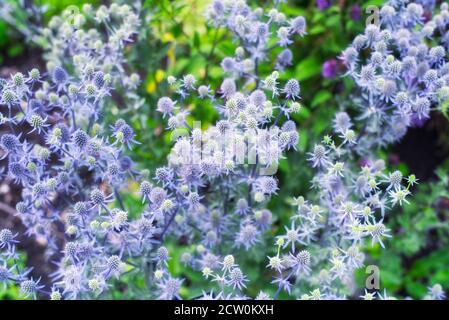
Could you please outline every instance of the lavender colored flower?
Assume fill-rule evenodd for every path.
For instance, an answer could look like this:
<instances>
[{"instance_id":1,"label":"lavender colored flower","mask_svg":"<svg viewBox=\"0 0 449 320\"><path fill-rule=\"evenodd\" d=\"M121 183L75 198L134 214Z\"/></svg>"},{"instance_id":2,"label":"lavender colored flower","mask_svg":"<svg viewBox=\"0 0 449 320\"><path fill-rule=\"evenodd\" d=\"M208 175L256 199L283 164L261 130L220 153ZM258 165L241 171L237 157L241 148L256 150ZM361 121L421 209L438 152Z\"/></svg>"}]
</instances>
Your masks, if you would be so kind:
<instances>
[{"instance_id":1,"label":"lavender colored flower","mask_svg":"<svg viewBox=\"0 0 449 320\"><path fill-rule=\"evenodd\" d=\"M394 1L389 1L381 8L380 25L368 25L363 34L356 37L352 45L342 53L341 58L347 69L347 74L361 90L361 94L353 95L352 99L360 111L361 124L365 129L357 144L357 151L363 154L377 146L384 146L399 141L406 133L409 127L422 125L430 116L430 109L440 109L446 100L445 90L448 86L447 81L445 51L448 47L444 43L443 38L435 30L437 24L441 29L446 23L440 18L448 13L446 5L442 5L439 12L428 21L423 20L424 7L419 3L398 3ZM361 54L362 50L370 52L366 58ZM436 44L429 45L427 41L430 37ZM432 10L432 4L426 10Z\"/></svg>"},{"instance_id":2,"label":"lavender colored flower","mask_svg":"<svg viewBox=\"0 0 449 320\"><path fill-rule=\"evenodd\" d=\"M355 4L356 5L352 5L350 9L350 16L352 20L356 21L356 22L361 20L362 9L361 8L359 5Z\"/></svg>"},{"instance_id":3,"label":"lavender colored flower","mask_svg":"<svg viewBox=\"0 0 449 320\"><path fill-rule=\"evenodd\" d=\"M331 1L329 0L316 0L316 5L319 10L324 10L330 7L331 5Z\"/></svg>"},{"instance_id":4,"label":"lavender colored flower","mask_svg":"<svg viewBox=\"0 0 449 320\"><path fill-rule=\"evenodd\" d=\"M338 61L335 59L332 59L325 61L322 67L322 76L325 78L333 78L337 76L338 70Z\"/></svg>"}]
</instances>

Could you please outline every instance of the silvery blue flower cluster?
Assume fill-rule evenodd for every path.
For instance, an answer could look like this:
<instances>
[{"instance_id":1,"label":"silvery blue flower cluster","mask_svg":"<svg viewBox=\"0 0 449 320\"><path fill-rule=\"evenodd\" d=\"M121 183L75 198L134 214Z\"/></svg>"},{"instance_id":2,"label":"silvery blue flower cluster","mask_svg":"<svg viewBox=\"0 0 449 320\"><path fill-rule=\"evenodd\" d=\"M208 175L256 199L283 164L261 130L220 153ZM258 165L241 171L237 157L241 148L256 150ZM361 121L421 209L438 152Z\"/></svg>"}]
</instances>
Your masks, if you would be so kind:
<instances>
[{"instance_id":1,"label":"silvery blue flower cluster","mask_svg":"<svg viewBox=\"0 0 449 320\"><path fill-rule=\"evenodd\" d=\"M34 68L28 75L17 73L1 82L2 125L10 131L1 136L2 159L8 160L3 177L23 186L22 201L17 204L17 213L27 227L27 235L38 237L46 243L48 259L53 259L62 253L51 290L45 290L38 280L27 278L25 271L13 273L17 266L12 245L16 240L4 229L5 257L5 281L16 281L27 295L48 295L53 299L85 298L100 295L109 288L108 280L130 269L138 269L142 263L153 270L151 277L160 299L176 298L182 281L171 277L167 269L168 251L161 243L169 232L197 243L197 255L185 260L209 275L221 262L220 250L247 249L260 241L262 231L267 230L271 222L271 212L261 209L256 211L252 203L262 204L279 189L273 175L283 150L293 148L298 140L295 124L290 121L281 128L276 125L282 116L299 110L299 83L292 78L282 88L278 87L278 73L274 72L264 79L260 79L257 69L267 48L270 26L285 25L288 35L284 35L284 40L296 34L304 34L304 20L288 20L275 10L270 11L271 18L264 17L260 9L254 12L242 2L235 7L227 5L222 9L231 14L229 20L239 16L254 19L241 24L240 28L251 28L258 20L259 28L252 29L251 38L236 50L236 56L224 60L223 65L228 76L219 89L220 100L215 100L211 90L205 86L196 87L196 79L188 74L179 81L169 79L179 95L179 102L166 97L160 99L156 108L168 117L168 126L173 129L188 128L183 101L193 92L215 104L224 118L205 133L198 128L191 130L191 144L187 138L177 140L167 166L156 170L153 181L146 175L141 176L134 170L132 160L123 153L135 143L133 129L120 118L108 129L101 126L101 112L113 89L123 77L123 49L138 25L135 14L126 6L114 8L101 7L94 13L89 5L83 8L84 14L76 14L74 25L55 17L44 32L51 43L46 75ZM122 187L131 176L140 179L140 195L147 206L139 218L130 222L120 194ZM235 263L229 263L227 279L223 284L239 290L244 287L245 276ZM96 29L80 30L86 19L93 16L97 23L105 23L109 38L104 42ZM201 146L199 164L184 151L187 146L193 150L198 141ZM222 194L219 204L205 205L212 194ZM238 91L236 83L246 79L245 90ZM270 125L274 109L279 109L275 123ZM276 101L274 106L263 90L267 90ZM118 24L114 29L110 25L114 22Z\"/></svg>"},{"instance_id":2,"label":"silvery blue flower cluster","mask_svg":"<svg viewBox=\"0 0 449 320\"><path fill-rule=\"evenodd\" d=\"M125 70L130 70L125 57L126 46L134 41L138 34L140 23L140 16L141 7L138 0L132 6L127 4L121 5L113 3L108 7L103 5L96 10L89 4L85 4L80 10L73 6L64 11L61 16L55 16L49 21L48 26L41 31L41 39L44 49L44 57L47 62L47 69L51 70L56 66L60 66L69 70L73 69L74 75L79 76L94 69L98 69L112 76L115 94L120 94L124 100L122 108L136 108L136 104L142 104L141 99L136 95L135 90L140 83L139 75L135 73L128 74Z\"/></svg>"},{"instance_id":3,"label":"silvery blue flower cluster","mask_svg":"<svg viewBox=\"0 0 449 320\"><path fill-rule=\"evenodd\" d=\"M168 214L169 231L195 245L193 250L182 254L183 263L201 272L205 278L211 280L211 288L203 290L202 299L217 299L246 298L244 291L249 280L233 256L239 250L248 250L253 247L262 245L264 232L269 229L273 219L272 214L265 206L271 197L277 193L278 183L275 177L279 160L287 150L295 148L299 138L295 123L289 119L292 113L299 111L300 86L297 80L291 79L281 84L279 71L274 71L263 77L259 71L259 65L269 61L273 54L269 44L273 38L281 46L292 44L295 35L304 36L306 25L303 17L288 19L274 8L266 12L261 8L252 9L242 1L213 1L205 16L216 26L229 29L239 43L234 56L224 58L221 64L225 76L219 88L214 90L207 85L201 85L193 75L186 75L179 80L169 76L168 81L178 98L162 97L157 101L157 109L166 118L175 143L169 156L169 165L156 170L155 177L160 187L150 187L146 181L141 187L141 192L153 203L155 219L163 221ZM186 120L189 114L188 105L192 96L213 105L220 114L220 120L213 126L204 131L197 122L190 126ZM286 66L292 62L279 58L276 66ZM281 119L287 120L279 127Z\"/></svg>"},{"instance_id":4,"label":"silvery blue flower cluster","mask_svg":"<svg viewBox=\"0 0 449 320\"><path fill-rule=\"evenodd\" d=\"M367 243L384 245L383 239L391 235L383 220L390 208L406 204L417 179L412 175L405 178L399 171L387 172L385 163L368 152L360 160L357 154L362 150L393 141L401 137L395 130L407 119L427 117L432 105L443 99L445 66L439 49L424 50L422 46L432 25L436 31L445 20L446 5L442 7L441 19L435 18L421 29L414 28L421 23L420 5L403 6L396 0L382 20L385 31L371 25L342 56L373 113L353 119L344 111L335 114L332 136L327 136L306 155L315 174L311 182L313 196L308 200L301 196L294 199L295 212L284 232L279 234L267 251L267 269L274 276L271 285L277 290L274 296L262 291L250 298L245 290L251 283L247 272L237 258L253 248L265 249L276 214L267 209L267 204L279 189L276 173L280 160L295 149L300 137L291 115L300 110L300 83L295 79L283 79L282 71L294 63L290 47L297 38L307 35L304 17L288 17L278 10L280 1L276 0L272 9L252 8L244 1L214 0L206 11L206 18L213 27L227 29L237 44L234 55L222 59L223 80L216 89L190 74L167 78L172 95L160 97L155 107L167 121L173 144L165 165L151 173L137 170L127 153L137 143L133 129L122 118L109 125L102 122L102 110L111 103L110 96L114 90L134 90L140 81L136 75L127 76L124 50L138 30L139 16L132 7L115 5L94 9L88 5L68 23L63 17L54 18L43 32L50 44L46 54L48 73L33 69L26 75L18 73L0 81L0 156L5 166L0 170L1 178L22 186L22 200L15 209L27 228L27 235L36 237L46 244L47 258L58 265L49 288L30 276L30 270L19 267L16 234L7 229L0 230L0 284L4 286L16 283L24 296L43 297L56 300L100 298L111 289L115 280L130 274L143 275L145 284L143 297L162 299L181 299L180 290L186 280L172 276L169 266L171 258L169 238L183 244L182 263L201 274L209 282L197 299L276 299L282 294L303 299L340 299L352 294L354 271L364 266L363 248ZM213 105L221 119L206 129L190 118L190 106ZM136 217L131 216L123 195L131 196L127 186L137 181L144 210ZM429 288L429 299L445 298L440 285ZM360 65L359 52L367 48L373 52L366 65ZM389 298L386 293L366 292L362 299ZM82 29L90 23L105 29L107 37L94 28ZM415 61L415 67L406 69L406 57ZM428 108L417 107L422 99L428 99ZM396 18L403 28L397 30L392 27ZM424 75L435 69L435 79Z\"/></svg>"},{"instance_id":5,"label":"silvery blue flower cluster","mask_svg":"<svg viewBox=\"0 0 449 320\"><path fill-rule=\"evenodd\" d=\"M2 134L0 139L1 157L6 165L1 178L20 185L22 189L22 200L16 206L17 214L27 228L27 235L36 237L47 246L46 253L49 260L58 262L58 270L53 276L54 284L51 290L43 289L38 280L27 278L27 272L18 269L15 259L15 238L8 229L2 231L1 247L7 251L2 254L2 281L17 281L25 295L47 295L53 298L81 298L85 292L99 293L107 287L106 280L119 274L122 266L121 258L125 254L134 254L141 250L151 233L142 233L147 227L151 230L151 219L144 218L129 225L120 194L126 181L137 174L132 161L124 152L135 143L133 129L124 121L120 119L109 128L101 126L101 113L111 94L114 85L119 83L123 69L107 59L120 56L125 45L136 31L138 24L135 14L126 5L115 9L125 17L125 22L110 29L109 38L116 39L105 44L99 43L92 47L81 41L69 45L75 50L78 63L71 64L72 72L60 65L49 64L48 72L42 73L36 69L30 70L28 74L16 73L8 79L1 79L0 85ZM100 7L95 15L108 22L112 8ZM63 27L66 32L66 41L70 43L70 24ZM77 30L73 34L95 38L95 31L88 36ZM126 239L120 240L123 235L122 230L126 230ZM113 201L117 204L117 208L109 206ZM124 243L133 242L129 246Z\"/></svg>"},{"instance_id":6,"label":"silvery blue flower cluster","mask_svg":"<svg viewBox=\"0 0 449 320\"><path fill-rule=\"evenodd\" d=\"M34 279L28 275L32 269L26 268L24 269L19 266L18 260L20 258L16 247L19 241L16 240L17 234L13 234L12 230L6 229L2 229L0 232L0 279L2 287L6 289L11 283L20 283L20 293L26 297L31 296L36 299L37 295L36 293L44 288L44 286L39 284L40 279ZM11 260L11 264L7 262Z\"/></svg>"},{"instance_id":7,"label":"silvery blue flower cluster","mask_svg":"<svg viewBox=\"0 0 449 320\"><path fill-rule=\"evenodd\" d=\"M390 237L389 230L383 223L383 219L391 208L408 202L407 198L410 194L410 187L417 183L416 178L412 175L405 179L398 170L387 174L384 161L366 158L357 163L352 159L355 152L356 138L354 131L350 129L353 125L348 115L343 112L336 114L334 124L335 137L325 136L320 144L315 145L308 158L309 162L316 172L311 184L317 199L316 203L308 201L303 197L295 198L293 203L297 211L291 218L291 226L285 228L285 233L277 237L278 250L276 255L269 258L269 267L279 273L274 281L278 286L278 293L282 290L295 294L295 282L302 289L300 297L304 299L343 299L348 294L352 293L349 288L353 287L355 270L364 267L365 254L361 250L366 242L377 243L384 247L383 238ZM308 288L310 293L302 293ZM402 182L408 183L405 187Z\"/></svg>"},{"instance_id":8,"label":"silvery blue flower cluster","mask_svg":"<svg viewBox=\"0 0 449 320\"><path fill-rule=\"evenodd\" d=\"M379 25L368 24L364 33L355 37L350 47L345 50L340 57L347 68L347 74L355 81L357 92L354 99L360 110L359 120L361 128L358 151L362 153L377 147L387 145L398 141L405 135L409 127L420 126L426 122L433 110L440 110L449 97L449 66L447 62L449 11L448 3L442 3L439 11L432 15L425 15L425 12L432 12L435 1L424 1L423 5L414 2L402 1L390 1L380 9L379 15L380 19Z\"/></svg>"}]
</instances>

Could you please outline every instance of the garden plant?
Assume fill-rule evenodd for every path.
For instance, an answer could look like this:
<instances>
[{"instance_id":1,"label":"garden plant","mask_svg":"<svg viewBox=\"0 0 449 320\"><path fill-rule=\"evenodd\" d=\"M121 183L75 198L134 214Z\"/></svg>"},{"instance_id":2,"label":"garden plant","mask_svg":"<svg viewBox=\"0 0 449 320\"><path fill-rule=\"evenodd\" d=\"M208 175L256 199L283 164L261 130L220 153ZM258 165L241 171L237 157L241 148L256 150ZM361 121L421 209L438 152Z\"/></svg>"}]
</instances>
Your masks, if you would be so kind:
<instances>
[{"instance_id":1,"label":"garden plant","mask_svg":"<svg viewBox=\"0 0 449 320\"><path fill-rule=\"evenodd\" d=\"M345 1L235 0L53 1L3 0L0 7L0 299L109 299L224 300L445 299L449 284L449 113L449 3L433 0Z\"/></svg>"}]
</instances>

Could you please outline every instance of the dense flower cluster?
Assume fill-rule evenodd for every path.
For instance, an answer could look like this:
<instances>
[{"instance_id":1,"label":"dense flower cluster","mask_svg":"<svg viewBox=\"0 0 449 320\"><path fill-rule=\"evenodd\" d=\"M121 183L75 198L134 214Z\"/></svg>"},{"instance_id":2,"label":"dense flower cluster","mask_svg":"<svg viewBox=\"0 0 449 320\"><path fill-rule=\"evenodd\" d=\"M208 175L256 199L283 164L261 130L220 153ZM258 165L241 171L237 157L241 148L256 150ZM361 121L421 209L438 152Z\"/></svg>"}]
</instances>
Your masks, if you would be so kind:
<instances>
[{"instance_id":1,"label":"dense flower cluster","mask_svg":"<svg viewBox=\"0 0 449 320\"><path fill-rule=\"evenodd\" d=\"M169 77L168 81L177 94L179 98L161 97L157 104L157 110L168 118L168 127L175 130L172 136L176 142L169 156L169 166L156 169L155 178L163 187L148 187L148 198L154 205L162 207L162 213L154 212L160 220L168 213L174 221L171 229L173 233L195 245L195 252L185 252L182 257L184 263L202 272L205 277L218 284L218 292L205 291L202 298L244 298L243 290L248 279L229 253L241 249L247 250L263 242L263 234L272 224L272 214L264 205L278 191L278 182L274 176L279 162L286 150L295 148L299 138L295 123L289 119L279 128L280 120L299 110L300 86L297 80L291 79L281 86L279 73L275 71L263 77L259 74L258 65L270 59L271 49L268 44L273 37L282 47L291 44L293 35L305 35L305 21L302 17L288 19L274 8L266 13L260 8L252 9L243 2L214 1L205 14L215 26L228 28L239 42L240 46L235 51L235 56L223 58L221 66L226 76L215 93L208 85L198 85L194 75L187 75L180 79ZM188 110L185 106L193 95L212 104L220 114L220 120L213 126L203 131L198 123L191 127L187 123ZM291 65L291 52L287 47L277 60L277 67Z\"/></svg>"},{"instance_id":2,"label":"dense flower cluster","mask_svg":"<svg viewBox=\"0 0 449 320\"><path fill-rule=\"evenodd\" d=\"M39 42L40 27L42 23L43 17L47 9L47 6L38 6L31 2L27 3L22 1L8 0L3 0L0 9L0 17L4 23L11 25L25 37L27 41L35 43ZM16 13L20 12L20 14Z\"/></svg>"},{"instance_id":3,"label":"dense flower cluster","mask_svg":"<svg viewBox=\"0 0 449 320\"><path fill-rule=\"evenodd\" d=\"M95 9L89 4L85 4L80 11L73 6L64 11L61 16L54 16L49 22L48 27L43 29L41 33L45 59L47 63L47 69L52 71L55 66L60 66L72 71L75 76L81 77L87 73L91 73L95 70L100 70L104 73L110 74L116 94L121 94L125 100L122 107L135 108L144 102L135 94L135 90L140 83L140 79L137 73L128 74L129 67L125 57L125 47L136 39L141 21L139 14L141 10L139 0L130 5L126 4L121 5L113 3L109 6L103 5Z\"/></svg>"},{"instance_id":4,"label":"dense flower cluster","mask_svg":"<svg viewBox=\"0 0 449 320\"><path fill-rule=\"evenodd\" d=\"M274 174L283 151L295 147L298 137L295 124L289 120L280 129L277 124L281 118L299 110L300 85L295 79L287 81L282 88L278 84L279 74L275 71L264 79L259 78L258 65L270 51L268 41L270 28L285 28L280 40L285 45L291 43L290 36L306 33L303 18L288 20L273 8L267 20L260 8L254 11L242 2L234 6L227 4L225 10L229 20L239 16L254 19L241 24L239 34L248 37L236 51L236 56L224 59L222 66L227 75L217 93L221 98L217 100L208 86L196 86L196 79L190 74L179 80L167 79L177 90L180 99L175 102L168 97L161 98L156 107L167 117L170 129L190 128L186 121L187 112L182 103L195 90L201 99L209 99L216 107L224 119L205 132L193 127L190 138L178 138L169 159L169 165L156 170L154 179L160 186L153 185L144 174L140 179L140 194L147 205L140 218L130 221L119 192L129 177L136 174L131 160L122 153L135 142L133 129L121 119L110 127L110 135L99 123L101 110L113 87L122 76L123 69L112 60L123 62L123 43L129 40L137 24L126 6L118 8L127 19L123 27L116 29L105 46L100 39L101 35L93 29L87 33L55 17L44 32L48 34L52 49L48 62L49 74L42 76L36 68L26 76L18 73L2 81L1 102L9 115L2 117L2 125L8 125L10 132L2 135L1 146L7 165L4 176L23 186L22 199L16 209L31 235L39 237L47 244L47 256L52 259L62 249L63 256L53 277L54 281L50 298L80 298L100 294L108 288L108 279L119 275L129 269L138 269L140 264L150 265L154 271L151 276L161 299L177 298L181 281L170 276L165 268L168 258L168 250L160 244L168 232L198 243L196 255L184 261L210 275L220 265L220 250L247 249L261 241L261 233L269 228L272 213L261 206L279 189ZM243 289L246 278L236 264L232 263L222 271L225 284L237 290ZM109 9L100 6L95 15L97 22L108 22ZM199 142L200 149L199 163L187 156L195 153ZM84 15L76 15L75 26L84 24ZM247 80L242 90L238 90L237 84L240 79ZM246 29L253 27L256 20L259 27L248 33ZM30 127L30 131L17 133L24 126ZM88 17L92 10L87 6L84 11ZM275 102L268 98L264 90L270 93ZM278 61L279 66L285 66L286 62ZM66 68L75 67L70 74ZM276 108L278 115L272 122ZM36 285L35 293L42 289Z\"/></svg>"},{"instance_id":5,"label":"dense flower cluster","mask_svg":"<svg viewBox=\"0 0 449 320\"><path fill-rule=\"evenodd\" d=\"M251 284L249 274L237 258L253 248L262 248L276 216L266 206L279 190L276 174L280 159L296 149L300 136L291 116L300 110L301 88L297 79L284 79L282 71L294 63L290 47L296 38L307 35L304 17L289 18L278 10L281 0L276 0L272 9L253 8L244 1L214 0L206 11L206 18L213 27L225 29L237 44L234 54L221 60L223 78L217 89L189 74L179 78L170 75L167 80L172 94L160 97L154 107L166 120L173 144L165 165L151 173L146 170L138 171L126 153L136 145L134 129L121 118L110 125L103 123L101 115L113 92L125 90L131 104L140 79L134 74L128 76L124 51L135 35L140 22L138 11L127 5L100 6L97 10L86 4L81 13L53 18L43 33L49 43L46 54L48 73L33 69L26 75L18 73L0 81L0 179L20 185L22 189L21 201L16 206L17 214L27 228L27 234L45 243L47 258L58 265L47 288L18 263L17 235L7 229L0 230L0 285L17 284L24 296L45 297L53 300L102 298L118 279L135 274L144 279L141 298L181 299L181 288L185 281L172 275L169 269L171 238L184 245L180 261L210 281L197 299L277 299L282 292L303 299L341 299L354 294L353 273L365 265L364 247L368 244L384 246L383 238L391 236L383 220L391 208L408 203L412 186L418 182L414 175L404 178L400 171L388 172L384 161L376 159L368 149L398 140L414 120L427 118L431 108L447 98L445 48L438 46L428 49L424 41L435 32L444 32L448 7L443 4L441 14L422 26L422 7L416 4L404 6L400 0L382 8L382 27L370 26L341 57L362 92L360 103L367 107L363 117L351 119L347 112L337 112L333 122L333 135L324 137L306 156L314 172L310 201L301 196L294 199L295 212L284 232L275 239L274 255L268 245L266 267L275 276L271 284L277 290L273 296L263 291L250 298L245 289ZM190 119L189 104L213 105L220 119L207 129ZM122 198L123 194L140 197L143 209L136 215ZM443 288L437 284L429 288L428 299L445 298ZM385 293L367 291L362 299L391 298ZM130 195L128 185L138 182L138 195ZM366 50L371 54L365 63L361 56ZM330 1L321 1L317 4L324 10Z\"/></svg>"},{"instance_id":6,"label":"dense flower cluster","mask_svg":"<svg viewBox=\"0 0 449 320\"><path fill-rule=\"evenodd\" d=\"M442 3L439 11L429 18L424 13L432 10L435 1L424 1L424 5L406 1L390 1L380 9L380 25L368 24L364 33L356 36L351 45L342 54L340 58L347 67L347 73L355 82L359 93L353 97L361 112L359 119L361 134L359 141L358 151L363 153L374 148L395 142L402 138L410 126L419 126L426 122L432 110L441 110L449 97L449 64L447 64L449 8L447 3Z\"/></svg>"},{"instance_id":7,"label":"dense flower cluster","mask_svg":"<svg viewBox=\"0 0 449 320\"><path fill-rule=\"evenodd\" d=\"M103 53L99 56L91 55L92 47L83 47L81 41L77 43L80 47L76 50L80 64L71 74L61 65L51 65L47 75L34 68L26 75L19 73L13 74L10 79L0 79L0 94L2 134L0 140L1 159L6 166L1 177L20 185L22 189L22 200L16 206L17 214L27 228L27 235L36 237L47 246L46 253L50 260L61 255L61 245L64 256L54 277L53 297L79 298L85 291L100 292L106 287L105 280L120 273L123 264L121 260L124 250L135 252L152 233L146 231L142 236L142 229L151 231L151 221L143 219L127 226L127 214L122 203L120 193L128 178L136 174L132 160L123 152L135 142L133 129L123 120L118 120L109 130L103 127L99 121L104 104L123 71L117 63L111 63L117 56L118 50L123 50L122 42L128 41L139 23L135 22L123 36L117 38L117 47ZM5 281L13 279L18 282L26 295L34 294L43 288L37 282L26 278L25 271L13 277L5 277ZM134 244L129 246L120 243L120 231L129 228L140 234L133 239ZM6 261L16 256L6 231L2 246L7 246ZM93 59L107 61L102 64L84 64ZM128 17L136 17L124 7L120 7ZM109 206L114 201L120 208ZM98 286L92 285L96 280Z\"/></svg>"},{"instance_id":8,"label":"dense flower cluster","mask_svg":"<svg viewBox=\"0 0 449 320\"><path fill-rule=\"evenodd\" d=\"M368 238L372 244L378 243L384 248L383 237L390 237L389 230L383 223L383 219L390 208L408 203L407 198L410 194L410 189L418 180L412 175L405 179L399 171L389 173L385 172L385 164L383 160L364 159L356 164L352 159L356 145L356 139L351 120L347 114L342 112L335 115L334 130L337 137L325 136L321 144L315 145L308 159L317 172L312 182L312 186L319 200L318 204L311 203L302 197L295 198L294 204L297 208L297 213L291 217L292 223L277 240L278 254L270 258L269 266L279 273L274 282L278 284L279 290L292 291L292 282L297 282L299 287L303 289L309 287L315 289L309 294L301 294L302 299L340 299L350 292L353 282L354 271L364 266L364 255L361 249ZM402 183L404 180L408 183L405 188ZM337 146L337 139L341 141Z\"/></svg>"},{"instance_id":9,"label":"dense flower cluster","mask_svg":"<svg viewBox=\"0 0 449 320\"><path fill-rule=\"evenodd\" d=\"M233 1L220 1L218 0L213 2L206 12L206 16L210 22L217 27L229 28L240 43L241 46L236 49L235 57L229 57L224 59L222 63L223 69L226 73L240 75L246 75L251 81L251 77L257 81L259 81L257 74L258 65L269 59L268 55L273 47L269 45L268 41L272 39L275 40L276 45L284 48L278 56L277 61L277 67L281 69L292 64L293 53L288 47L293 43L292 38L295 35L304 36L306 33L306 20L301 16L289 20L284 14L276 9L281 1L276 0L274 8L265 13L262 7L252 9L243 1L231 2ZM269 83L268 88L276 83ZM255 71L256 75L252 75Z\"/></svg>"},{"instance_id":10,"label":"dense flower cluster","mask_svg":"<svg viewBox=\"0 0 449 320\"><path fill-rule=\"evenodd\" d=\"M24 269L20 267L18 263L19 257L16 246L18 242L16 239L17 235L8 229L2 229L0 232L0 279L1 285L5 288L12 283L20 283L20 292L26 297L31 296L36 299L38 292L43 289L44 286L39 284L40 279L34 279L28 276L31 269L27 268Z\"/></svg>"}]
</instances>

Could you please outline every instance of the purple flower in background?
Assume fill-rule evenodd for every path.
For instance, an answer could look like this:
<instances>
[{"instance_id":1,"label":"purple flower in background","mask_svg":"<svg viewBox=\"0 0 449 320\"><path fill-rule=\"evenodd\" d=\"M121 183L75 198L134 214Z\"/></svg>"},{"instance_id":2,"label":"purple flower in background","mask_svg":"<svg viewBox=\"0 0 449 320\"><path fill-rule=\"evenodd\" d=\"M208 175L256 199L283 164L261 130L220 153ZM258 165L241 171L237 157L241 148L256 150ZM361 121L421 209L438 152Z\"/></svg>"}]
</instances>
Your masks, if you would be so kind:
<instances>
[{"instance_id":1,"label":"purple flower in background","mask_svg":"<svg viewBox=\"0 0 449 320\"><path fill-rule=\"evenodd\" d=\"M425 23L431 20L432 18L432 13L433 12L429 11L426 10L423 14L423 18Z\"/></svg>"},{"instance_id":2,"label":"purple flower in background","mask_svg":"<svg viewBox=\"0 0 449 320\"><path fill-rule=\"evenodd\" d=\"M373 165L372 160L367 157L365 157L361 159L359 163L360 167L371 167Z\"/></svg>"},{"instance_id":3,"label":"purple flower in background","mask_svg":"<svg viewBox=\"0 0 449 320\"><path fill-rule=\"evenodd\" d=\"M333 78L337 75L338 67L338 61L335 59L332 59L325 61L322 67L322 76L325 78Z\"/></svg>"},{"instance_id":4,"label":"purple flower in background","mask_svg":"<svg viewBox=\"0 0 449 320\"><path fill-rule=\"evenodd\" d=\"M420 117L416 114L412 114L411 117L411 123L412 127L419 128L423 127L426 123L428 120L428 118L424 117Z\"/></svg>"},{"instance_id":5,"label":"purple flower in background","mask_svg":"<svg viewBox=\"0 0 449 320\"><path fill-rule=\"evenodd\" d=\"M359 21L361 18L361 7L358 5L353 5L350 10L350 15L351 19L355 21Z\"/></svg>"},{"instance_id":6,"label":"purple flower in background","mask_svg":"<svg viewBox=\"0 0 449 320\"><path fill-rule=\"evenodd\" d=\"M394 166L399 164L401 160L398 154L393 153L388 156L388 158L389 164Z\"/></svg>"},{"instance_id":7,"label":"purple flower in background","mask_svg":"<svg viewBox=\"0 0 449 320\"><path fill-rule=\"evenodd\" d=\"M329 0L317 0L316 3L316 4L318 8L318 9L323 10L324 10L330 7L331 3L331 1Z\"/></svg>"}]
</instances>

